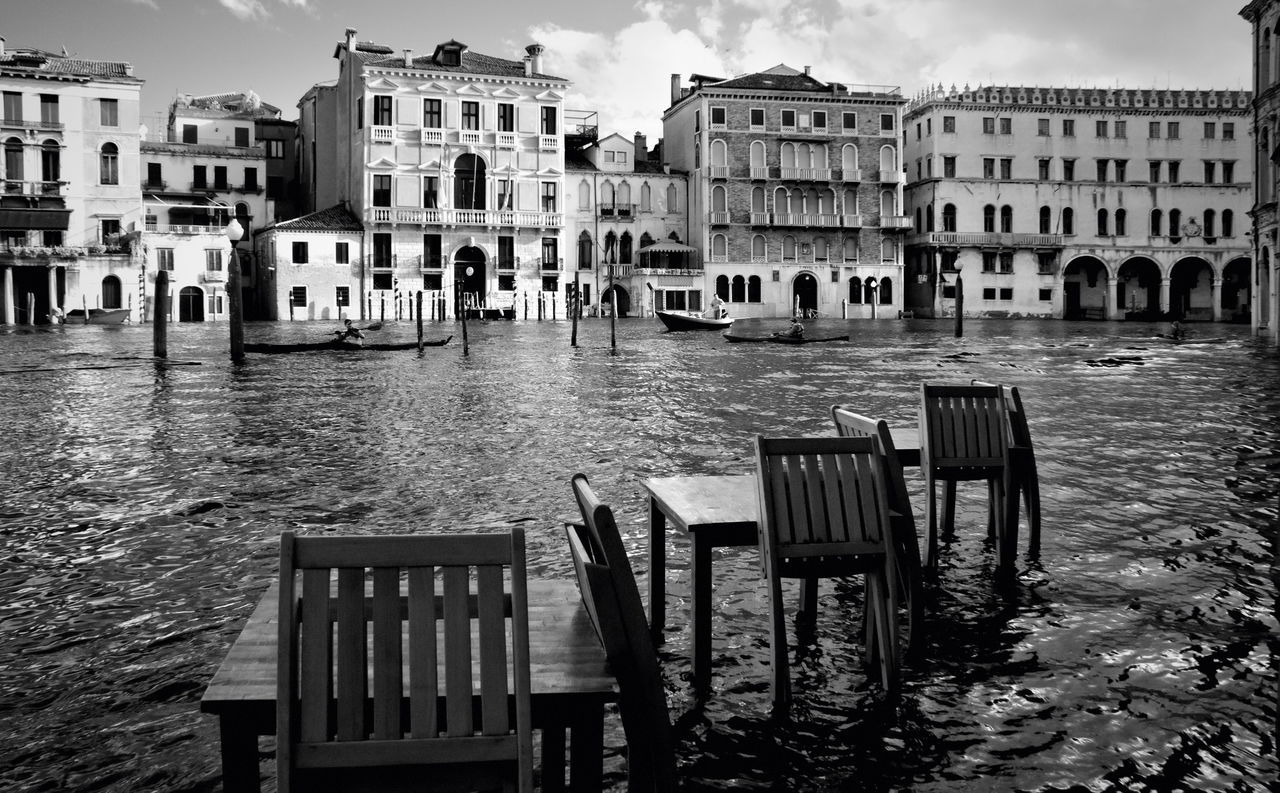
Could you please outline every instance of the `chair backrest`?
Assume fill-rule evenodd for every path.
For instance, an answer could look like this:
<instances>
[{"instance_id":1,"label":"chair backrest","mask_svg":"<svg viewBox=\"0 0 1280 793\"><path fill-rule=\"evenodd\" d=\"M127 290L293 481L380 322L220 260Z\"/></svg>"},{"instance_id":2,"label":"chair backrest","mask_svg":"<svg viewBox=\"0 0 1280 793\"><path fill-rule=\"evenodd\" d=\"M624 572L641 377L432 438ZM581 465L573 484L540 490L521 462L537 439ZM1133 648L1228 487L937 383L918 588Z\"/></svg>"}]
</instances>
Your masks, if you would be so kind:
<instances>
[{"instance_id":1,"label":"chair backrest","mask_svg":"<svg viewBox=\"0 0 1280 793\"><path fill-rule=\"evenodd\" d=\"M621 714L628 747L629 790L636 792L674 790L677 786L674 758L674 744L661 671L639 593L611 508L598 499L585 476L579 473L570 482L584 523L567 527L569 545L584 603L619 685Z\"/></svg>"},{"instance_id":2,"label":"chair backrest","mask_svg":"<svg viewBox=\"0 0 1280 793\"><path fill-rule=\"evenodd\" d=\"M998 468L1005 465L1008 436L1006 413L1003 395L1000 386L922 383L919 419L922 466L927 466L932 470Z\"/></svg>"},{"instance_id":3,"label":"chair backrest","mask_svg":"<svg viewBox=\"0 0 1280 793\"><path fill-rule=\"evenodd\" d=\"M999 385L1003 396L1008 424L1011 445L1032 449L1032 441L1028 423L1018 386ZM975 380L971 384L982 386L995 386L996 384Z\"/></svg>"},{"instance_id":4,"label":"chair backrest","mask_svg":"<svg viewBox=\"0 0 1280 793\"><path fill-rule=\"evenodd\" d=\"M347 768L357 780L378 768L465 764L467 776L511 779L521 791L533 789L528 618L523 531L516 529L507 534L476 534L334 537L296 537L289 531L281 536L277 751L281 791L309 788L318 776L327 780ZM298 777L311 771L311 783Z\"/></svg>"},{"instance_id":5,"label":"chair backrest","mask_svg":"<svg viewBox=\"0 0 1280 793\"><path fill-rule=\"evenodd\" d=\"M831 409L833 421L838 435L844 437L872 437L879 443L879 452L882 456L888 489L889 506L895 511L905 516L912 516L912 512L903 470L899 460L890 429L886 421L874 419L855 413L851 406L833 405Z\"/></svg>"},{"instance_id":6,"label":"chair backrest","mask_svg":"<svg viewBox=\"0 0 1280 793\"><path fill-rule=\"evenodd\" d=\"M769 439L756 435L757 482L759 490L761 555L766 575L801 577L842 575L863 568L872 558L889 556L887 567L892 575L892 551L887 487L873 437L775 438ZM885 564L881 557L871 563Z\"/></svg>"}]
</instances>

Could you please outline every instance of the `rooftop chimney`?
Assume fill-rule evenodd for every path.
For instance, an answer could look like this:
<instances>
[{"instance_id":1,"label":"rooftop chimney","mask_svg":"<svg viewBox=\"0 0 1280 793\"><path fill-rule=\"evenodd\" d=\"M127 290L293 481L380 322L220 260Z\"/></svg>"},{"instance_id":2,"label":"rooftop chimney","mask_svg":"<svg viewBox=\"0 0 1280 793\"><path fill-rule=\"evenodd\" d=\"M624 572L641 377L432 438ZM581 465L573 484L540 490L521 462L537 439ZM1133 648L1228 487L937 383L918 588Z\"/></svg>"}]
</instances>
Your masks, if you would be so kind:
<instances>
[{"instance_id":1,"label":"rooftop chimney","mask_svg":"<svg viewBox=\"0 0 1280 793\"><path fill-rule=\"evenodd\" d=\"M404 63L406 67L412 67L413 63L412 54L412 50L407 48L403 50L404 56Z\"/></svg>"},{"instance_id":2,"label":"rooftop chimney","mask_svg":"<svg viewBox=\"0 0 1280 793\"><path fill-rule=\"evenodd\" d=\"M679 101L682 95L680 82L680 75L676 73L671 74L670 84L671 104L674 105Z\"/></svg>"},{"instance_id":3,"label":"rooftop chimney","mask_svg":"<svg viewBox=\"0 0 1280 793\"><path fill-rule=\"evenodd\" d=\"M525 76L528 77L532 76L533 72L532 61L530 56L526 55L523 59L524 71Z\"/></svg>"},{"instance_id":4,"label":"rooftop chimney","mask_svg":"<svg viewBox=\"0 0 1280 793\"><path fill-rule=\"evenodd\" d=\"M3 55L5 51L5 40L3 36L0 36L0 55Z\"/></svg>"},{"instance_id":5,"label":"rooftop chimney","mask_svg":"<svg viewBox=\"0 0 1280 793\"><path fill-rule=\"evenodd\" d=\"M804 69L804 74L809 77L811 68L810 65L806 65L802 68Z\"/></svg>"},{"instance_id":6,"label":"rooftop chimney","mask_svg":"<svg viewBox=\"0 0 1280 793\"><path fill-rule=\"evenodd\" d=\"M647 161L648 154L647 139L645 135L638 131L634 134L634 163L642 163Z\"/></svg>"},{"instance_id":7,"label":"rooftop chimney","mask_svg":"<svg viewBox=\"0 0 1280 793\"><path fill-rule=\"evenodd\" d=\"M543 45L535 42L525 48L530 58L530 68L534 74L542 74L542 55L545 49Z\"/></svg>"},{"instance_id":8,"label":"rooftop chimney","mask_svg":"<svg viewBox=\"0 0 1280 793\"><path fill-rule=\"evenodd\" d=\"M357 30L353 28L347 28L345 32L346 40L346 48L348 52L354 52L356 48L356 38Z\"/></svg>"}]
</instances>

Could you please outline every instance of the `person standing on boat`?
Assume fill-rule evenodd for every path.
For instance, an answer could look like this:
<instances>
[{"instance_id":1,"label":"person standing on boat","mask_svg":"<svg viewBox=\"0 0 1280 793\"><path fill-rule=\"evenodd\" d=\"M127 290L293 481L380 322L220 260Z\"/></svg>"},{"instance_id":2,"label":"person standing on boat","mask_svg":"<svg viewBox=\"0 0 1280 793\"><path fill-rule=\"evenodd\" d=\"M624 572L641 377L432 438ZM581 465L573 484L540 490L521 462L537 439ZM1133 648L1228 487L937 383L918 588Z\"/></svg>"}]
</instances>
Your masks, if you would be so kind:
<instances>
[{"instance_id":1,"label":"person standing on boat","mask_svg":"<svg viewBox=\"0 0 1280 793\"><path fill-rule=\"evenodd\" d=\"M711 300L708 308L703 314L703 318L718 319L722 319L728 315L728 311L724 307L724 302L717 293Z\"/></svg>"},{"instance_id":2,"label":"person standing on boat","mask_svg":"<svg viewBox=\"0 0 1280 793\"><path fill-rule=\"evenodd\" d=\"M356 328L350 319L346 319L344 329L339 331L335 331L336 339L337 343L355 346L362 346L364 336L360 329Z\"/></svg>"}]
</instances>

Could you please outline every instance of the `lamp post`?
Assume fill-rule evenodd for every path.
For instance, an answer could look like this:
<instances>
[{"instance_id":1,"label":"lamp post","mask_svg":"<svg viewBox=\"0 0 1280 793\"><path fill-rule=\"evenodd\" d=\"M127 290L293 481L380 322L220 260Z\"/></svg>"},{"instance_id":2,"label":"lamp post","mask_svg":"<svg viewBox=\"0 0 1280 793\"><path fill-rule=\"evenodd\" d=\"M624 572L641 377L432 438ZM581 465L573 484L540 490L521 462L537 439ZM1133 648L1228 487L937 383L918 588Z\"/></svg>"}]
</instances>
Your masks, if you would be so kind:
<instances>
[{"instance_id":1,"label":"lamp post","mask_svg":"<svg viewBox=\"0 0 1280 793\"><path fill-rule=\"evenodd\" d=\"M955 318L954 335L958 338L963 336L963 304L964 300L963 289L963 282L960 274L961 266L957 263L955 269L956 274L955 281Z\"/></svg>"},{"instance_id":2,"label":"lamp post","mask_svg":"<svg viewBox=\"0 0 1280 793\"><path fill-rule=\"evenodd\" d=\"M233 363L244 360L243 323L241 301L240 274L236 244L243 237L244 229L234 217L223 231L228 239L230 247L227 286L230 332L230 353Z\"/></svg>"}]
</instances>

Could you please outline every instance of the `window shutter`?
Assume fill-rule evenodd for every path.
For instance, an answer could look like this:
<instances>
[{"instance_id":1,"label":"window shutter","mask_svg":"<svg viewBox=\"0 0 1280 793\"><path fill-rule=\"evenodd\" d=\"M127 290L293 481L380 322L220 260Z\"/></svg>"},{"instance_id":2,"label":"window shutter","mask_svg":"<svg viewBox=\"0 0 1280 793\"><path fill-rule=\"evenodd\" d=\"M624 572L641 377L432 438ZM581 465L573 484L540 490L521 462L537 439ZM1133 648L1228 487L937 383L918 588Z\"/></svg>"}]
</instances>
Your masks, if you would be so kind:
<instances>
[{"instance_id":1,"label":"window shutter","mask_svg":"<svg viewBox=\"0 0 1280 793\"><path fill-rule=\"evenodd\" d=\"M533 210L538 208L537 182L521 181L517 183L518 187L518 204L517 209L525 211Z\"/></svg>"},{"instance_id":2,"label":"window shutter","mask_svg":"<svg viewBox=\"0 0 1280 793\"><path fill-rule=\"evenodd\" d=\"M421 205L422 196L419 176L397 176L395 188L395 206L414 207Z\"/></svg>"},{"instance_id":3,"label":"window shutter","mask_svg":"<svg viewBox=\"0 0 1280 793\"><path fill-rule=\"evenodd\" d=\"M397 104L394 122L398 124L412 124L416 125L420 123L422 117L421 110L421 104L418 99L409 97L401 97L397 99Z\"/></svg>"},{"instance_id":4,"label":"window shutter","mask_svg":"<svg viewBox=\"0 0 1280 793\"><path fill-rule=\"evenodd\" d=\"M536 133L538 130L538 106L517 106L516 110L517 116L517 128L519 132L526 133Z\"/></svg>"}]
</instances>

